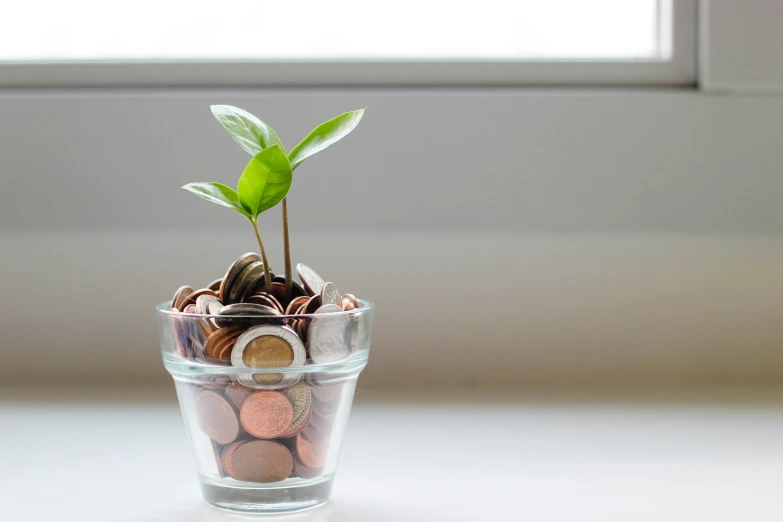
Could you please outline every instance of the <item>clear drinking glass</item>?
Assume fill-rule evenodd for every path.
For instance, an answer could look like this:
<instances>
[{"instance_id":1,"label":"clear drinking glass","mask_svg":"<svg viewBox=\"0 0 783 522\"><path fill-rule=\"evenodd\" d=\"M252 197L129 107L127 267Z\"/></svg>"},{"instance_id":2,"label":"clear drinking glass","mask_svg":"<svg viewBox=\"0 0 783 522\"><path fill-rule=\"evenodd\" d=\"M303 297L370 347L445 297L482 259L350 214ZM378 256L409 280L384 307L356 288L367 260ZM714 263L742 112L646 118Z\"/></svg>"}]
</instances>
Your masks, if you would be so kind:
<instances>
[{"instance_id":1,"label":"clear drinking glass","mask_svg":"<svg viewBox=\"0 0 783 522\"><path fill-rule=\"evenodd\" d=\"M174 379L179 403L196 459L203 499L217 508L248 513L278 513L310 508L328 501L335 474L341 443L351 408L357 377L368 361L373 307L372 302L359 300L361 306L351 311L290 316L206 315L182 313L170 308L169 301L157 307L160 341L164 365ZM288 349L287 344L263 335L267 330L287 338L294 351L305 349L304 366L283 366L278 362L264 368L252 367L253 361L235 353L241 345L249 353L247 338L255 336L264 341L256 346L262 355ZM216 341L227 327L232 329L233 346L228 348ZM209 357L223 351L223 360L232 354L232 360L226 361ZM316 349L317 363L310 357ZM301 364L301 353L293 358Z\"/></svg>"}]
</instances>

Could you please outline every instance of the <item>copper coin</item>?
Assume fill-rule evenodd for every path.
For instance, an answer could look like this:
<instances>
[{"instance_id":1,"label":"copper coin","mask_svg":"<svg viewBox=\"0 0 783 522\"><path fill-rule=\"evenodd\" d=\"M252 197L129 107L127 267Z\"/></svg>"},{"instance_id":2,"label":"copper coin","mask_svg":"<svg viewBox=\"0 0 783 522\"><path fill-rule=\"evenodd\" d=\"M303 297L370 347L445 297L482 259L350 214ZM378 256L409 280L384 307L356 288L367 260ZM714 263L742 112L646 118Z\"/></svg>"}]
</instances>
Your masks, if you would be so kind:
<instances>
[{"instance_id":1,"label":"copper coin","mask_svg":"<svg viewBox=\"0 0 783 522\"><path fill-rule=\"evenodd\" d=\"M314 412L312 412L308 423L316 429L323 432L330 432L333 424L333 419L328 419L319 415Z\"/></svg>"},{"instance_id":2,"label":"copper coin","mask_svg":"<svg viewBox=\"0 0 783 522\"><path fill-rule=\"evenodd\" d=\"M339 401L330 401L328 402L320 400L313 396L312 402L312 406L315 412L322 417L326 418L330 418L334 417L337 411L339 405Z\"/></svg>"},{"instance_id":3,"label":"copper coin","mask_svg":"<svg viewBox=\"0 0 783 522\"><path fill-rule=\"evenodd\" d=\"M328 402L339 398L342 392L342 383L333 383L328 385L316 386L312 386L312 395L318 400L322 402Z\"/></svg>"},{"instance_id":4,"label":"copper coin","mask_svg":"<svg viewBox=\"0 0 783 522\"><path fill-rule=\"evenodd\" d=\"M302 313L305 314L313 314L321 305L321 295L317 295L310 298L307 303Z\"/></svg>"},{"instance_id":5,"label":"copper coin","mask_svg":"<svg viewBox=\"0 0 783 522\"><path fill-rule=\"evenodd\" d=\"M309 295L305 289L298 283L294 280L292 280L292 298L300 297L302 296L309 297ZM286 280L284 275L280 275L273 278L272 281L274 283L281 283L285 286Z\"/></svg>"},{"instance_id":6,"label":"copper coin","mask_svg":"<svg viewBox=\"0 0 783 522\"><path fill-rule=\"evenodd\" d=\"M303 318L298 321L296 330L297 334L302 341L305 345L307 350L306 342L307 344L307 338L306 336L308 328L309 323L309 319ZM309 351L308 354L309 357Z\"/></svg>"},{"instance_id":7,"label":"copper coin","mask_svg":"<svg viewBox=\"0 0 783 522\"><path fill-rule=\"evenodd\" d=\"M188 304L188 305L184 307L182 311L185 313L193 314L196 310L196 308L195 304Z\"/></svg>"},{"instance_id":8,"label":"copper coin","mask_svg":"<svg viewBox=\"0 0 783 522\"><path fill-rule=\"evenodd\" d=\"M204 295L208 295L212 296L217 297L214 291L205 287L204 289L200 289L193 292L188 296L184 302L187 305L192 304L196 304L198 297ZM181 310L182 312L183 305L181 305Z\"/></svg>"},{"instance_id":9,"label":"copper coin","mask_svg":"<svg viewBox=\"0 0 783 522\"><path fill-rule=\"evenodd\" d=\"M241 423L247 432L258 438L269 439L277 437L288 429L293 419L294 411L291 402L281 393L270 391L258 391L246 398L242 405L240 412Z\"/></svg>"},{"instance_id":10,"label":"copper coin","mask_svg":"<svg viewBox=\"0 0 783 522\"><path fill-rule=\"evenodd\" d=\"M227 362L231 360L231 354L234 346L236 342L239 337L239 333L235 336L228 337L223 343L222 342L216 350L216 358L222 361L226 361Z\"/></svg>"},{"instance_id":11,"label":"copper coin","mask_svg":"<svg viewBox=\"0 0 783 522\"><path fill-rule=\"evenodd\" d=\"M239 274L250 264L258 261L262 261L260 255L253 253L246 253L239 258L230 266L222 280L218 295L221 301L225 304L231 304L227 299L231 286Z\"/></svg>"},{"instance_id":12,"label":"copper coin","mask_svg":"<svg viewBox=\"0 0 783 522\"><path fill-rule=\"evenodd\" d=\"M239 423L235 412L233 408L226 398L214 391L203 391L197 397L195 403L195 410L199 425L202 431L214 441L220 444L227 444L234 441L239 435Z\"/></svg>"},{"instance_id":13,"label":"copper coin","mask_svg":"<svg viewBox=\"0 0 783 522\"><path fill-rule=\"evenodd\" d=\"M289 427L280 437L290 437L300 432L308 423L311 412L311 393L310 386L304 383L300 383L290 387L285 392L292 404L294 409L294 414L293 419Z\"/></svg>"},{"instance_id":14,"label":"copper coin","mask_svg":"<svg viewBox=\"0 0 783 522\"><path fill-rule=\"evenodd\" d=\"M266 483L282 481L290 476L294 465L292 453L283 445L277 442L254 440L239 445L226 455L226 470L231 477L237 480L248 482L257 482Z\"/></svg>"},{"instance_id":15,"label":"copper coin","mask_svg":"<svg viewBox=\"0 0 783 522\"><path fill-rule=\"evenodd\" d=\"M352 294L344 294L342 298L346 298L350 300L354 306L354 308L360 308L360 304L357 298Z\"/></svg>"},{"instance_id":16,"label":"copper coin","mask_svg":"<svg viewBox=\"0 0 783 522\"><path fill-rule=\"evenodd\" d=\"M222 478L226 476L225 471L223 464L222 453L222 446L214 441L211 441L213 451L215 458L217 470L220 477Z\"/></svg>"},{"instance_id":17,"label":"copper coin","mask_svg":"<svg viewBox=\"0 0 783 522\"><path fill-rule=\"evenodd\" d=\"M235 450L235 448L248 440L238 440L236 441L224 446L221 451L221 459L225 467L226 460L226 456L230 453Z\"/></svg>"},{"instance_id":18,"label":"copper coin","mask_svg":"<svg viewBox=\"0 0 783 522\"><path fill-rule=\"evenodd\" d=\"M314 424L309 424L302 430L303 431L299 434L309 441L315 443L326 443L330 437L332 426L331 424L322 429L320 428L316 428Z\"/></svg>"},{"instance_id":19,"label":"copper coin","mask_svg":"<svg viewBox=\"0 0 783 522\"><path fill-rule=\"evenodd\" d=\"M223 390L231 383L230 378L224 375L204 375L199 381L200 386L206 389L212 389Z\"/></svg>"},{"instance_id":20,"label":"copper coin","mask_svg":"<svg viewBox=\"0 0 783 522\"><path fill-rule=\"evenodd\" d=\"M225 334L222 330L227 330L225 329L218 329L208 336L204 348L204 355L211 358L217 358L216 354L216 350L221 342L223 341Z\"/></svg>"},{"instance_id":21,"label":"copper coin","mask_svg":"<svg viewBox=\"0 0 783 522\"><path fill-rule=\"evenodd\" d=\"M322 468L314 468L304 465L298 457L298 456L294 458L294 475L304 479L308 479L315 478L322 474L323 470Z\"/></svg>"},{"instance_id":22,"label":"copper coin","mask_svg":"<svg viewBox=\"0 0 783 522\"><path fill-rule=\"evenodd\" d=\"M233 383L226 388L226 394L233 404L238 408L240 408L245 399L256 390L237 383Z\"/></svg>"},{"instance_id":23,"label":"copper coin","mask_svg":"<svg viewBox=\"0 0 783 522\"><path fill-rule=\"evenodd\" d=\"M284 311L279 301L273 296L264 292L257 292L243 301L248 303L264 305L276 309L281 313Z\"/></svg>"},{"instance_id":24,"label":"copper coin","mask_svg":"<svg viewBox=\"0 0 783 522\"><path fill-rule=\"evenodd\" d=\"M240 445L249 442L246 440L240 440L223 447L221 454L221 461L225 474L229 476L233 476L232 475L233 454Z\"/></svg>"},{"instance_id":25,"label":"copper coin","mask_svg":"<svg viewBox=\"0 0 783 522\"><path fill-rule=\"evenodd\" d=\"M249 264L237 277L230 288L228 294L228 302L233 303L240 303L246 298L254 287L260 277L262 277L264 270L263 262L257 261Z\"/></svg>"},{"instance_id":26,"label":"copper coin","mask_svg":"<svg viewBox=\"0 0 783 522\"><path fill-rule=\"evenodd\" d=\"M203 353L206 336L200 322L185 318L181 318L185 332L191 343L190 349L194 352L194 355ZM195 305L188 305L183 312L187 313L195 313Z\"/></svg>"},{"instance_id":27,"label":"copper coin","mask_svg":"<svg viewBox=\"0 0 783 522\"><path fill-rule=\"evenodd\" d=\"M282 315L285 311L285 307L274 295L268 294L264 294L275 306L281 313Z\"/></svg>"},{"instance_id":28,"label":"copper coin","mask_svg":"<svg viewBox=\"0 0 783 522\"><path fill-rule=\"evenodd\" d=\"M170 326L175 338L178 352L180 356L187 358L192 358L194 354L191 345L191 341L186 329L186 325L180 317L170 316L169 318L170 322Z\"/></svg>"},{"instance_id":29,"label":"copper coin","mask_svg":"<svg viewBox=\"0 0 783 522\"><path fill-rule=\"evenodd\" d=\"M285 315L295 315L298 309L303 308L309 300L309 297L305 296L300 296L293 299L289 304L285 311Z\"/></svg>"},{"instance_id":30,"label":"copper coin","mask_svg":"<svg viewBox=\"0 0 783 522\"><path fill-rule=\"evenodd\" d=\"M235 335L239 335L246 329L240 325L236 325L218 329L208 336L205 343L204 352L208 357L217 358L216 348L217 348L229 338Z\"/></svg>"},{"instance_id":31,"label":"copper coin","mask_svg":"<svg viewBox=\"0 0 783 522\"><path fill-rule=\"evenodd\" d=\"M324 465L327 457L328 449L328 444L323 442L313 442L306 439L302 434L298 434L296 441L296 448L297 456L304 465L314 468L319 468Z\"/></svg>"},{"instance_id":32,"label":"copper coin","mask_svg":"<svg viewBox=\"0 0 783 522\"><path fill-rule=\"evenodd\" d=\"M284 284L280 283L275 283L273 282L267 290L267 293L271 294L275 298L276 298L281 305L283 310L286 308L290 301L290 299L286 297L286 288Z\"/></svg>"},{"instance_id":33,"label":"copper coin","mask_svg":"<svg viewBox=\"0 0 783 522\"><path fill-rule=\"evenodd\" d=\"M344 311L350 311L354 309L355 307L352 301L346 297L342 297L342 298L339 304Z\"/></svg>"},{"instance_id":34,"label":"copper coin","mask_svg":"<svg viewBox=\"0 0 783 522\"><path fill-rule=\"evenodd\" d=\"M292 325L292 328L296 331L303 343L306 343L306 337L304 336L303 327L306 320L302 318L297 318ZM295 315L299 315L303 314L306 303L296 311Z\"/></svg>"},{"instance_id":35,"label":"copper coin","mask_svg":"<svg viewBox=\"0 0 783 522\"><path fill-rule=\"evenodd\" d=\"M219 349L226 338L217 333L221 331L219 329L208 336L206 342L204 346L204 355L210 358L217 359L217 353L219 353Z\"/></svg>"},{"instance_id":36,"label":"copper coin","mask_svg":"<svg viewBox=\"0 0 783 522\"><path fill-rule=\"evenodd\" d=\"M172 300L172 308L179 310L181 304L194 290L190 287L186 285L179 288L176 292Z\"/></svg>"},{"instance_id":37,"label":"copper coin","mask_svg":"<svg viewBox=\"0 0 783 522\"><path fill-rule=\"evenodd\" d=\"M220 291L220 286L222 282L222 279L216 279L206 287L212 290L218 295L219 289Z\"/></svg>"}]
</instances>

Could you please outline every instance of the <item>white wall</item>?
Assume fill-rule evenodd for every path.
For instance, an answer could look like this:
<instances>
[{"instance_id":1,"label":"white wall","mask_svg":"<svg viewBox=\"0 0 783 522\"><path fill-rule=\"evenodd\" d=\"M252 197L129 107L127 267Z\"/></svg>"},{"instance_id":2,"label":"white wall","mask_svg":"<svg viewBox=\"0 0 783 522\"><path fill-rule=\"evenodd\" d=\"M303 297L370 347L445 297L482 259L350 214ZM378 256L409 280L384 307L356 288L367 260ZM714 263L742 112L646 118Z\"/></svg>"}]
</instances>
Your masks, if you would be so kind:
<instances>
[{"instance_id":1,"label":"white wall","mask_svg":"<svg viewBox=\"0 0 783 522\"><path fill-rule=\"evenodd\" d=\"M783 232L780 123L783 119L783 104L778 97L712 97L689 91L420 90L154 91L8 91L0 93L2 180L0 187L0 227L5 230L112 228L232 228L244 226L231 212L206 205L178 188L188 181L215 180L234 183L248 158L209 115L210 103L233 103L259 114L276 128L289 148L317 123L344 110L367 106L369 113L356 134L298 169L291 196L292 224L295 231L395 231L548 233L615 232L773 233Z\"/></svg>"},{"instance_id":2,"label":"white wall","mask_svg":"<svg viewBox=\"0 0 783 522\"><path fill-rule=\"evenodd\" d=\"M253 235L240 217L178 190L183 183L198 180L235 181L247 157L210 117L209 103L234 103L264 117L290 146L313 125L341 111L366 106L369 114L355 134L297 170L291 201L294 260L307 262L348 290L379 303L371 363L364 376L364 386L641 384L775 380L781 377L783 229L783 148L779 133L783 104L779 97L710 97L690 91L485 90L299 90L83 91L4 91L0 95L0 284L7 298L0 300L2 379L165 381L156 346L153 306L181 284L203 284L220 275L235 256L253 248ZM263 226L274 260L280 261L279 221L274 215Z\"/></svg>"}]
</instances>

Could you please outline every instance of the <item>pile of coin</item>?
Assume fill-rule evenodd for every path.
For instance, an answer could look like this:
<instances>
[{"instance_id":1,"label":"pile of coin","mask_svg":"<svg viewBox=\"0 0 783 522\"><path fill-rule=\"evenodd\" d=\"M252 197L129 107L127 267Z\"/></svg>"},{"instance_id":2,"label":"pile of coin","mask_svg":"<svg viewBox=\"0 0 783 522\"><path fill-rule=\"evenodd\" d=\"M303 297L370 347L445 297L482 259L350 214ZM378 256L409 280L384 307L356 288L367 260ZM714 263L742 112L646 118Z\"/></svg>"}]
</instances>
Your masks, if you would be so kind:
<instances>
[{"instance_id":1,"label":"pile of coin","mask_svg":"<svg viewBox=\"0 0 783 522\"><path fill-rule=\"evenodd\" d=\"M335 380L327 383L303 382L274 391L254 389L224 378L198 388L194 400L196 417L200 430L211 439L219 476L247 482L277 482L291 477L314 478L322 474L328 454L333 423L339 410L343 381Z\"/></svg>"},{"instance_id":2,"label":"pile of coin","mask_svg":"<svg viewBox=\"0 0 783 522\"><path fill-rule=\"evenodd\" d=\"M311 268L303 264L297 265L296 270L303 284L293 281L291 292L286 292L285 277L271 275L271 283L266 285L262 260L257 254L247 253L231 264L224 277L213 282L206 288L195 290L189 286L179 287L172 301L172 308L187 314L211 315L215 317L201 317L194 321L188 317L174 318L172 322L180 356L192 359L203 359L213 364L222 361L237 367L264 368L303 366L309 362L317 364L336 362L348 356L360 343L358 325L352 323L350 315L337 313L361 307L359 301L351 294L342 295L334 283L325 281ZM315 319L311 316L322 314L323 318Z\"/></svg>"},{"instance_id":3,"label":"pile of coin","mask_svg":"<svg viewBox=\"0 0 783 522\"><path fill-rule=\"evenodd\" d=\"M334 283L326 281L307 265L300 264L295 268L302 284L294 283L288 292L284 277L272 275L270 285L266 284L262 259L257 254L247 253L231 264L224 276L199 291L185 285L178 289L172 301L172 308L183 313L171 315L178 353L185 358L241 369L214 376L195 388L195 414L200 430L211 439L220 476L251 482L276 482L290 477L313 478L321 474L327 457L332 426L342 394L342 380L328 378L322 373L307 373L307 380L290 368L341 361L367 342L369 327L345 313L361 307L360 302L351 294L341 294ZM269 369L290 369L280 373L270 373Z\"/></svg>"}]
</instances>

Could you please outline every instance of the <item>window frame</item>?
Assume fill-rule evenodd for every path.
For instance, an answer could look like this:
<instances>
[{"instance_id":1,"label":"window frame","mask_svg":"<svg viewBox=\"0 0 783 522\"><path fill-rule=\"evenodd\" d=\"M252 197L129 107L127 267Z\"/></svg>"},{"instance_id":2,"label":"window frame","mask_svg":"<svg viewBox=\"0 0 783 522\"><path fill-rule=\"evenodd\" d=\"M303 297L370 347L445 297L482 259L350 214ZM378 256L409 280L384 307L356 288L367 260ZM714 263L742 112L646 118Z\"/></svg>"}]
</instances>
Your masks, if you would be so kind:
<instances>
[{"instance_id":1,"label":"window frame","mask_svg":"<svg viewBox=\"0 0 783 522\"><path fill-rule=\"evenodd\" d=\"M666 59L634 60L410 60L386 61L348 60L187 60L165 61L81 61L0 63L0 87L21 88L50 87L290 87L313 86L337 87L344 86L546 86L550 85L581 86L695 86L697 79L697 0L659 0L661 19L670 19L672 23L660 23L661 30L671 29L671 34L661 34L662 41L672 43Z\"/></svg>"}]
</instances>

